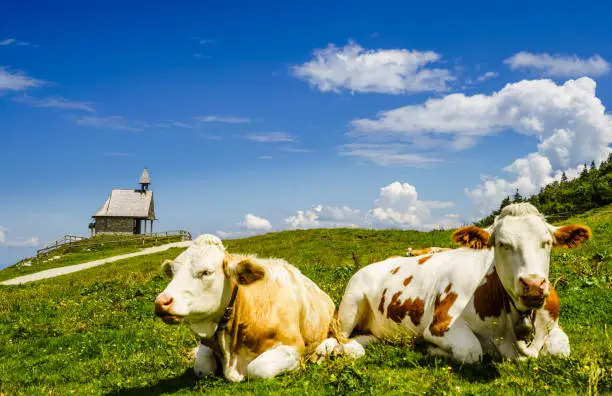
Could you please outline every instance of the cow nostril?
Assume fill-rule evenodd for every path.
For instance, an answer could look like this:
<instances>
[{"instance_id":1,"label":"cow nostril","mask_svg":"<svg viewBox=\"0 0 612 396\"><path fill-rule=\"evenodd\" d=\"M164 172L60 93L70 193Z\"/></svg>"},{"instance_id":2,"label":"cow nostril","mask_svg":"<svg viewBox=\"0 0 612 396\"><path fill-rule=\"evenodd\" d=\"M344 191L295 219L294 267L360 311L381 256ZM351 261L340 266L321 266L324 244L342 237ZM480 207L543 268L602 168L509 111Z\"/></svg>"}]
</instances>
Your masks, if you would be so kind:
<instances>
[{"instance_id":1,"label":"cow nostril","mask_svg":"<svg viewBox=\"0 0 612 396\"><path fill-rule=\"evenodd\" d=\"M172 304L173 302L173 298L164 294L158 296L155 301L155 306L159 309L167 310Z\"/></svg>"}]
</instances>

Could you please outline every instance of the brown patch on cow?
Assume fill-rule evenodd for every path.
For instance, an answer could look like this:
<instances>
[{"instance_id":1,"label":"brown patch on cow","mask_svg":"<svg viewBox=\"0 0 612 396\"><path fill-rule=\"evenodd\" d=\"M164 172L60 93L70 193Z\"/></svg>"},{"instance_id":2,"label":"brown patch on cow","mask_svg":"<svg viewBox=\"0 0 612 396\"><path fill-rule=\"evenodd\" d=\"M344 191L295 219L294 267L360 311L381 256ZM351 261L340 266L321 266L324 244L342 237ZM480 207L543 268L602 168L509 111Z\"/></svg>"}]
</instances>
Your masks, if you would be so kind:
<instances>
[{"instance_id":1,"label":"brown patch on cow","mask_svg":"<svg viewBox=\"0 0 612 396\"><path fill-rule=\"evenodd\" d=\"M380 303L379 304L378 309L384 316L384 310L385 298L387 290L386 287L383 291L383 292Z\"/></svg>"},{"instance_id":2,"label":"brown patch on cow","mask_svg":"<svg viewBox=\"0 0 612 396\"><path fill-rule=\"evenodd\" d=\"M399 266L395 268L391 271L391 274L395 274L399 271L400 267Z\"/></svg>"},{"instance_id":3,"label":"brown patch on cow","mask_svg":"<svg viewBox=\"0 0 612 396\"><path fill-rule=\"evenodd\" d=\"M414 325L418 326L420 324L424 311L424 301L417 297L414 299L408 298L400 305L399 298L403 291L398 291L393 296L387 310L387 317L397 323L401 323L404 318L408 315Z\"/></svg>"},{"instance_id":4,"label":"brown patch on cow","mask_svg":"<svg viewBox=\"0 0 612 396\"><path fill-rule=\"evenodd\" d=\"M423 257L418 260L418 264L421 265L425 263L427 261L433 256L431 255Z\"/></svg>"},{"instance_id":5,"label":"brown patch on cow","mask_svg":"<svg viewBox=\"0 0 612 396\"><path fill-rule=\"evenodd\" d=\"M553 321L557 320L559 316L560 301L555 289L551 284L549 287L549 296L547 297L543 308L548 311L549 315Z\"/></svg>"},{"instance_id":6,"label":"brown patch on cow","mask_svg":"<svg viewBox=\"0 0 612 396\"><path fill-rule=\"evenodd\" d=\"M434 313L432 322L429 327L431 334L435 336L441 337L448 331L453 317L447 313L456 300L458 296L456 292L447 292L446 296L442 300L441 297L442 293L439 293L436 297L434 308ZM445 290L450 290L449 284Z\"/></svg>"},{"instance_id":7,"label":"brown patch on cow","mask_svg":"<svg viewBox=\"0 0 612 396\"><path fill-rule=\"evenodd\" d=\"M413 278L412 274L411 276L408 277L404 279L403 284L404 288L405 287L410 283Z\"/></svg>"},{"instance_id":8,"label":"brown patch on cow","mask_svg":"<svg viewBox=\"0 0 612 396\"><path fill-rule=\"evenodd\" d=\"M469 248L478 250L481 249L485 249L489 247L490 234L485 230L475 226L468 226L459 229L452 234L452 240L456 243Z\"/></svg>"},{"instance_id":9,"label":"brown patch on cow","mask_svg":"<svg viewBox=\"0 0 612 396\"><path fill-rule=\"evenodd\" d=\"M231 339L224 353L229 353L232 359L237 359L239 365L246 367L243 356L258 355L278 345L294 346L300 355L309 354L328 336L334 313L333 301L311 282L304 283L296 269L287 264L281 264L289 274L289 279L281 281L265 276L261 279L246 286L239 286L232 316L225 331ZM266 263L262 260L236 254L227 265L229 274L235 276L235 263L250 259L264 270ZM303 287L305 301L296 296L296 279ZM238 282L233 279L231 288ZM242 350L249 351L246 355ZM305 314L305 308L309 313Z\"/></svg>"},{"instance_id":10,"label":"brown patch on cow","mask_svg":"<svg viewBox=\"0 0 612 396\"><path fill-rule=\"evenodd\" d=\"M474 293L473 299L475 311L478 315L483 322L486 317L499 317L503 311L508 312L510 311L508 296L502 284L496 271L494 270L485 277L485 283L478 287Z\"/></svg>"},{"instance_id":11,"label":"brown patch on cow","mask_svg":"<svg viewBox=\"0 0 612 396\"><path fill-rule=\"evenodd\" d=\"M578 246L592 237L592 234L590 228L585 226L573 224L558 228L554 234L555 242L555 246L560 246L566 248L573 248Z\"/></svg>"},{"instance_id":12,"label":"brown patch on cow","mask_svg":"<svg viewBox=\"0 0 612 396\"><path fill-rule=\"evenodd\" d=\"M449 293L452 287L452 283L449 283L445 289L444 291L445 293Z\"/></svg>"}]
</instances>

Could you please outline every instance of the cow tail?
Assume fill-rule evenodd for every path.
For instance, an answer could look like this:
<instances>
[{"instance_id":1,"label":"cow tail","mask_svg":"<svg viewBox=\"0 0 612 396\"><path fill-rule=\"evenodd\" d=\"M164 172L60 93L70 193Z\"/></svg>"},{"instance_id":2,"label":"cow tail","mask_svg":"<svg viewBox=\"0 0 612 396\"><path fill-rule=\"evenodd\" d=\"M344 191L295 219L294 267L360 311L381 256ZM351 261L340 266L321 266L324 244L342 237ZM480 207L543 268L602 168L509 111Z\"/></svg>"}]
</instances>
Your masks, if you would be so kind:
<instances>
[{"instance_id":1,"label":"cow tail","mask_svg":"<svg viewBox=\"0 0 612 396\"><path fill-rule=\"evenodd\" d=\"M337 317L335 315L330 322L329 333L329 337L333 337L334 338L341 344L345 344L349 341L348 340L343 334L340 328L340 323Z\"/></svg>"}]
</instances>

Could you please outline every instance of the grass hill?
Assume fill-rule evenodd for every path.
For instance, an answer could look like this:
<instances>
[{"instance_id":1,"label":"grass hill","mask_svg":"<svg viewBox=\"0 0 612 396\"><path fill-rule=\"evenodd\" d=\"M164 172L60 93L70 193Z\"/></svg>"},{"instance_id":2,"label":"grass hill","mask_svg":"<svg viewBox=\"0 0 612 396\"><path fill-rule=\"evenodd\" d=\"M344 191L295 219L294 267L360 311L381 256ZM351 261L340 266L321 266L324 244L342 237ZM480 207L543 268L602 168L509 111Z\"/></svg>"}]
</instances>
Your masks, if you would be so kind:
<instances>
[{"instance_id":1,"label":"grass hill","mask_svg":"<svg viewBox=\"0 0 612 396\"><path fill-rule=\"evenodd\" d=\"M367 355L358 361L338 357L319 365L307 363L301 370L272 380L233 384L219 377L196 380L187 354L198 342L185 326L167 326L153 315L153 300L168 282L159 271L160 262L179 254L182 249L174 249L154 255L137 257L60 277L18 286L0 287L0 394L87 394L130 395L175 393L246 394L541 394L612 393L612 344L608 333L612 319L612 207L608 206L563 222L577 222L590 225L595 238L575 250L553 250L550 279L554 282L561 298L560 322L570 339L573 354L567 359L546 358L517 362L486 362L472 366L462 365L441 357L432 357L401 343L377 343L369 347ZM318 229L302 231L289 231L225 242L230 251L281 257L294 264L339 302L348 279L360 267L393 255L404 255L407 247L450 246L450 231L421 232L409 231L377 231L354 229Z\"/></svg>"},{"instance_id":2,"label":"grass hill","mask_svg":"<svg viewBox=\"0 0 612 396\"><path fill-rule=\"evenodd\" d=\"M129 237L113 235L101 235L82 240L78 242L64 245L43 255L24 259L15 264L0 271L0 281L2 281L29 274L39 272L44 270L72 265L138 251L144 248L181 241L181 235L176 235L153 237Z\"/></svg>"}]
</instances>

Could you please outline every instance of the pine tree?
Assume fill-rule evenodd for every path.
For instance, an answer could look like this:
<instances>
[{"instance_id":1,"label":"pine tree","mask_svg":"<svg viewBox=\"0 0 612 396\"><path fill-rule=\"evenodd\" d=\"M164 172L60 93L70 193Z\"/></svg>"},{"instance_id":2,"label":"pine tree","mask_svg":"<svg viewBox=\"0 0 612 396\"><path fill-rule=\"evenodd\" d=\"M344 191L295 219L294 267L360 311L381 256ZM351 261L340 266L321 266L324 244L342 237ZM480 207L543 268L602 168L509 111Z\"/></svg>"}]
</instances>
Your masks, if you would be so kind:
<instances>
[{"instance_id":1,"label":"pine tree","mask_svg":"<svg viewBox=\"0 0 612 396\"><path fill-rule=\"evenodd\" d=\"M513 203L523 202L523 198L520 194L519 191L518 187L513 197Z\"/></svg>"},{"instance_id":2,"label":"pine tree","mask_svg":"<svg viewBox=\"0 0 612 396\"><path fill-rule=\"evenodd\" d=\"M596 167L594 159L591 163L590 168L590 170L594 170Z\"/></svg>"},{"instance_id":3,"label":"pine tree","mask_svg":"<svg viewBox=\"0 0 612 396\"><path fill-rule=\"evenodd\" d=\"M588 168L586 164L584 164L584 167L580 175L580 178L583 179L587 177L588 175Z\"/></svg>"},{"instance_id":4,"label":"pine tree","mask_svg":"<svg viewBox=\"0 0 612 396\"><path fill-rule=\"evenodd\" d=\"M566 183L568 180L567 176L565 172L563 172L561 177L561 181L562 183Z\"/></svg>"},{"instance_id":5,"label":"pine tree","mask_svg":"<svg viewBox=\"0 0 612 396\"><path fill-rule=\"evenodd\" d=\"M509 196L508 196L504 198L501 203L499 209L500 210L509 205L512 203Z\"/></svg>"}]
</instances>

